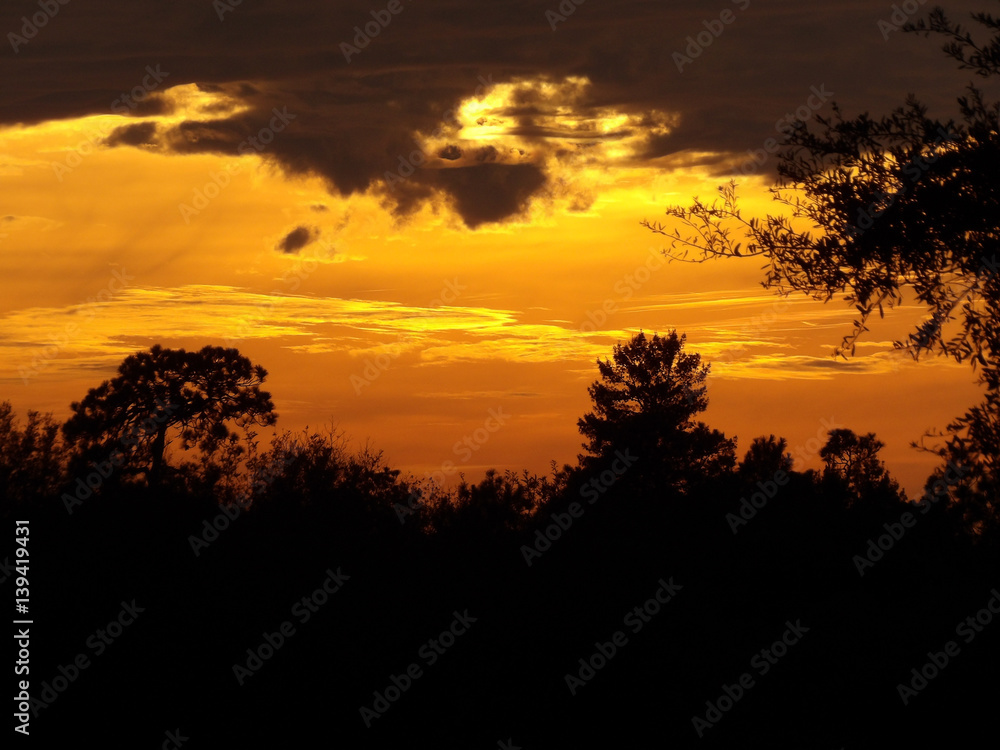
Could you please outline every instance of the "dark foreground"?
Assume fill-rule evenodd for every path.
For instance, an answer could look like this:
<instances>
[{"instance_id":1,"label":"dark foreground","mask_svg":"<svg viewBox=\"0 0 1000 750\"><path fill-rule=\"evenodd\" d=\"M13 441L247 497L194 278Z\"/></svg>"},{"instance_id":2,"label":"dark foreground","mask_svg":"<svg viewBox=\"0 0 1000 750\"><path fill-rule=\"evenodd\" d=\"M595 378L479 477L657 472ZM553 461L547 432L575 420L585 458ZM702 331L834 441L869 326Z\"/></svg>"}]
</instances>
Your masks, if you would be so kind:
<instances>
[{"instance_id":1,"label":"dark foreground","mask_svg":"<svg viewBox=\"0 0 1000 750\"><path fill-rule=\"evenodd\" d=\"M797 475L733 534L732 521L749 489L730 476L681 495L623 477L591 503L576 475L526 523L513 523L507 509L521 484L497 477L480 485L459 509L398 513L407 498L386 489L346 489L324 495L276 483L254 507L228 522L212 502L135 491L85 502L68 514L60 501L8 509L6 536L13 537L14 518L31 519L30 745L53 748L95 737L106 747L399 747L411 744L444 748L712 747L829 748L965 746L972 737L994 735L1000 649L1000 569L995 541L971 542L943 508L889 502L844 508L841 496L805 475ZM866 566L857 555L878 558L868 542L886 534L883 556ZM3 584L5 598L14 599L14 573ZM546 528L554 539L549 547L538 541ZM913 525L896 525L909 510ZM223 531L205 532L213 518Z\"/></svg>"}]
</instances>

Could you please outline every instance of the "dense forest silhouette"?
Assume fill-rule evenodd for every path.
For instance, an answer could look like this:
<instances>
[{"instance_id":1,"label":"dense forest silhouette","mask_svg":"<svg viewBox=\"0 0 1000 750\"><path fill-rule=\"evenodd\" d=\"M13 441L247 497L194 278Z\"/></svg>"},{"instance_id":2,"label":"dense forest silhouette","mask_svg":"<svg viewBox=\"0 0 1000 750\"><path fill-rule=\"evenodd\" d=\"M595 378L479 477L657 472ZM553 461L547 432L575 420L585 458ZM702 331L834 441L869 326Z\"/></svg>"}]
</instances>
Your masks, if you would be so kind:
<instances>
[{"instance_id":1,"label":"dense forest silhouette","mask_svg":"<svg viewBox=\"0 0 1000 750\"><path fill-rule=\"evenodd\" d=\"M405 477L370 449L352 452L342 435L280 432L265 446L255 430L276 421L263 370L232 349L174 350L157 347L125 359L117 376L90 391L63 426L32 411L22 423L5 403L0 408L0 481L5 517L32 520L31 575L35 604L32 735L45 744L114 724L115 747L147 746L184 736L184 747L284 746L321 736L362 748L420 741L444 747L522 747L635 746L657 741L725 747L752 737L773 747L870 747L973 733L995 707L997 638L980 625L967 645L956 633L964 617L997 608L997 537L992 527L972 526L944 482L931 480L921 498L907 498L880 462L878 437L835 426L820 450L823 470L798 471L782 437L759 436L738 459L736 442L696 419L707 406L706 366L675 331L664 336L640 334L614 348L590 389L594 409L579 420L585 453L548 476L496 471L449 489ZM930 680L913 674L940 652L949 662ZM956 657L942 651L950 639L962 648Z\"/></svg>"},{"instance_id":2,"label":"dense forest silhouette","mask_svg":"<svg viewBox=\"0 0 1000 750\"><path fill-rule=\"evenodd\" d=\"M677 331L631 337L598 362L589 411L578 419L583 453L547 475L490 470L482 480L445 488L405 475L371 447L356 451L336 432L260 433L279 424L263 369L232 348L173 349L156 346L125 358L116 375L87 392L65 423L0 402L0 507L7 522L30 520L31 738L49 748L90 735L113 747L442 747L446 748L719 747L855 748L965 746L995 735L1000 643L1000 278L997 254L999 108L974 87L960 101L962 122L930 120L915 99L886 118L820 119L821 134L799 126L789 135L778 198L814 227L807 232L784 216L743 219L733 186L723 187L716 203L669 208L672 225L646 224L671 238L679 261L760 255L767 262L765 286L827 300L843 294L859 316L839 349L847 357L875 317L913 293L931 315L899 348L916 356L936 352L973 364L985 394L927 447L941 458L920 496L907 497L881 461L879 436L832 423L815 446L823 468L802 470L781 435L761 435L742 445L699 419L708 404L708 366ZM1000 72L1000 22L983 13L973 17L995 37L982 45L936 10L909 30L945 36L947 54L985 79ZM10 590L20 578L17 538L1 572Z\"/></svg>"}]
</instances>

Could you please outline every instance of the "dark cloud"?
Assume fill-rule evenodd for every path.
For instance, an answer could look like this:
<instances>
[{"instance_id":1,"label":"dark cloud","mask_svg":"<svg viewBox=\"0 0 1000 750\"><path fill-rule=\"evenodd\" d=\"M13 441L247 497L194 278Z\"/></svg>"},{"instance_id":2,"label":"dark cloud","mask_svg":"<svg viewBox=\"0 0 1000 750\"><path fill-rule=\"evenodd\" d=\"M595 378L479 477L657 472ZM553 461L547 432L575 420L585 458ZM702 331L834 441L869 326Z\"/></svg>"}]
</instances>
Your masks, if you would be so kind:
<instances>
[{"instance_id":1,"label":"dark cloud","mask_svg":"<svg viewBox=\"0 0 1000 750\"><path fill-rule=\"evenodd\" d=\"M497 161L499 154L498 150L494 146L490 145L482 148L477 151L475 157L476 161L481 162L493 162Z\"/></svg>"},{"instance_id":2,"label":"dark cloud","mask_svg":"<svg viewBox=\"0 0 1000 750\"><path fill-rule=\"evenodd\" d=\"M105 140L105 144L112 147L119 146L134 146L153 145L156 140L155 136L157 128L155 122L143 122L116 128Z\"/></svg>"},{"instance_id":3,"label":"dark cloud","mask_svg":"<svg viewBox=\"0 0 1000 750\"><path fill-rule=\"evenodd\" d=\"M141 99L133 100L130 109L130 115L137 117L148 117L162 115L168 115L173 113L173 108L170 102L160 94L156 93L152 93Z\"/></svg>"},{"instance_id":4,"label":"dark cloud","mask_svg":"<svg viewBox=\"0 0 1000 750\"><path fill-rule=\"evenodd\" d=\"M484 223L498 222L521 213L526 209L530 199L547 181L542 169L532 165L481 165L440 170L429 173L428 180L432 185L439 187L454 200L456 209L468 226L473 228Z\"/></svg>"},{"instance_id":5,"label":"dark cloud","mask_svg":"<svg viewBox=\"0 0 1000 750\"><path fill-rule=\"evenodd\" d=\"M278 244L276 249L284 253L295 253L314 241L319 235L319 230L313 227L299 226L288 233Z\"/></svg>"},{"instance_id":6,"label":"dark cloud","mask_svg":"<svg viewBox=\"0 0 1000 750\"><path fill-rule=\"evenodd\" d=\"M887 112L912 91L933 107L948 106L947 117L968 77L939 52L939 42L893 31L886 40L876 23L892 14L892 7L867 0L833 0L820 4L789 0L741 0L708 5L698 0L629 0L583 3L553 30L545 13L559 6L555 0L441 0L409 3L363 47L355 29L372 21L370 0L252 0L220 16L209 1L104 0L100 3L69 2L19 49L0 55L0 125L108 113L119 96L149 83L148 68L159 66L166 76L128 114L161 114L167 106L161 91L185 83L232 99L157 134L165 148L176 153L259 153L292 175L318 175L340 196L375 189L402 215L427 201L455 206L469 227L518 215L530 201L546 195L560 159L577 159L586 150L568 146L652 134L634 161L647 165L703 164L721 175L732 171L777 133L777 122L807 104L817 86L831 92L847 114ZM540 83L519 88L506 111L495 115L502 131L531 144L527 154L513 154L500 137L493 151L446 146L409 175L402 175L421 135L438 132L458 103L483 92L483 82L507 83L521 79ZM37 0L8 0L0 13L0 28L18 33L23 18L38 11ZM628 125L608 134L593 127L608 111L629 115ZM988 9L987 0L950 2L952 16L967 22L967 11ZM269 132L277 110L294 116L279 132ZM145 131L125 130L114 144L132 145ZM591 83L569 96L559 83L585 79ZM773 175L777 160L770 154L754 171ZM656 112L674 115L670 128L657 130ZM386 174L408 177L404 183L385 190ZM734 11L730 24L719 20L723 9ZM348 62L342 44L358 45Z\"/></svg>"}]
</instances>

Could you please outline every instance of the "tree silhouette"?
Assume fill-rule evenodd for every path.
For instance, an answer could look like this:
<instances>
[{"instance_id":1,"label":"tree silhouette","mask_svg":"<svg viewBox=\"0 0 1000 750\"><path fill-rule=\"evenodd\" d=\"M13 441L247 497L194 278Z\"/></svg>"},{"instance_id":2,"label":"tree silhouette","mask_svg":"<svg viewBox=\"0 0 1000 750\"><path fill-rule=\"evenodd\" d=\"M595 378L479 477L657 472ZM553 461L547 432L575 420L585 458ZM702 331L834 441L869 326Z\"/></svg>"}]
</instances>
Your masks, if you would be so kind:
<instances>
[{"instance_id":1,"label":"tree silhouette","mask_svg":"<svg viewBox=\"0 0 1000 750\"><path fill-rule=\"evenodd\" d=\"M942 459L942 464L929 479L926 489L935 498L949 491L956 503L965 528L973 534L980 535L991 529L1000 528L1000 385L997 381L997 370L985 371L984 376L993 378L983 402L973 407L948 426L949 438L942 444L929 448L919 445L923 449L939 455Z\"/></svg>"},{"instance_id":2,"label":"tree silhouette","mask_svg":"<svg viewBox=\"0 0 1000 750\"><path fill-rule=\"evenodd\" d=\"M222 442L235 439L237 435L226 424L235 421L244 427L254 424L273 425L276 419L269 393L259 390L267 374L263 367L254 365L235 349L207 346L197 352L168 349L155 345L150 351L129 355L118 368L118 376L91 390L83 400L72 404L73 415L63 426L64 435L90 456L122 454L131 472L145 474L150 486L160 483L165 468L164 457L169 429L178 428L182 447L185 451L196 445L206 456L215 452Z\"/></svg>"},{"instance_id":3,"label":"tree silhouette","mask_svg":"<svg viewBox=\"0 0 1000 750\"><path fill-rule=\"evenodd\" d=\"M27 423L22 428L15 416L10 401L0 402L0 502L18 504L35 497L54 496L62 474L65 455L59 439L59 426L49 414L43 415L36 411L27 411Z\"/></svg>"},{"instance_id":4,"label":"tree silhouette","mask_svg":"<svg viewBox=\"0 0 1000 750\"><path fill-rule=\"evenodd\" d=\"M849 429L839 428L829 431L827 443L819 451L825 465L823 476L825 481L839 483L846 490L849 504L877 495L900 500L898 483L890 477L883 463L877 456L885 444L876 438L874 432L859 436Z\"/></svg>"},{"instance_id":5,"label":"tree silhouette","mask_svg":"<svg viewBox=\"0 0 1000 750\"><path fill-rule=\"evenodd\" d=\"M526 470L520 475L510 469L502 474L494 469L489 469L479 483L468 483L464 478L449 496L449 501L436 508L431 521L436 531L467 534L475 529L481 535L490 534L501 535L524 528L534 512L552 497L553 489L547 478L529 474Z\"/></svg>"},{"instance_id":6,"label":"tree silhouette","mask_svg":"<svg viewBox=\"0 0 1000 750\"><path fill-rule=\"evenodd\" d=\"M583 445L590 455L580 457L582 467L612 458L618 451L627 450L638 458L640 475L664 474L676 479L679 487L700 475L714 475L731 468L735 462L735 441L695 420L694 416L708 408L705 383L710 367L702 364L700 355L684 353L683 348L687 337L672 331L668 336L648 338L641 331L627 343L614 346L613 360L597 361L601 378L590 386L588 391L594 403L594 410L578 421L579 430L590 442Z\"/></svg>"},{"instance_id":7,"label":"tree silhouette","mask_svg":"<svg viewBox=\"0 0 1000 750\"><path fill-rule=\"evenodd\" d=\"M947 460L979 463L964 486L966 501L988 502L998 482L996 445L1000 422L1000 201L1000 102L988 102L980 89L971 84L958 100L961 121L929 119L926 108L912 95L888 116L875 119L866 114L845 120L836 104L831 118L817 118L821 132L812 132L803 124L788 135L778 168L781 180L770 192L789 211L760 218L745 218L737 204L735 182L719 188L720 197L710 204L696 199L691 207L671 206L666 212L681 228L643 221L650 230L671 237L670 258L699 263L713 258L760 256L767 260L764 285L781 293L802 292L826 302L838 295L858 310L852 331L845 336L835 353L853 357L857 340L868 328L869 318L913 295L928 308L928 318L895 347L915 358L934 351L973 364L986 388L986 399L948 426L948 442L933 449ZM985 13L972 14L973 19L992 34L990 41L978 45L964 28L951 23L940 7L905 30L946 37L945 53L982 79L1000 75L1000 21Z\"/></svg>"},{"instance_id":8,"label":"tree silhouette","mask_svg":"<svg viewBox=\"0 0 1000 750\"><path fill-rule=\"evenodd\" d=\"M871 314L902 302L907 287L929 308L930 318L899 345L915 354L935 350L985 366L998 355L995 323L1000 313L1000 257L1000 186L994 177L1000 167L999 103L986 103L981 91L970 84L967 95L957 98L963 121L928 119L927 109L912 96L889 115L874 120L866 113L846 121L835 103L832 118L817 118L824 131L812 132L802 124L787 136L778 167L781 180L771 191L776 201L790 208L792 213L745 219L737 205L735 181L719 189L720 199L708 205L696 199L691 207L670 206L665 213L686 228L669 230L660 223L642 222L653 231L671 237L673 259L702 262L711 258L761 256L768 261L764 285L782 292L801 291L825 302L840 294L859 311L852 334L845 336L838 353L851 353ZM952 25L938 8L925 20L907 30L943 34L952 39L944 51L983 78L1000 74L1000 25L981 14L973 17L996 34L988 46L978 47L961 27ZM950 339L944 327L957 313L962 319L960 330Z\"/></svg>"},{"instance_id":9,"label":"tree silhouette","mask_svg":"<svg viewBox=\"0 0 1000 750\"><path fill-rule=\"evenodd\" d=\"M794 463L792 456L787 451L787 442L785 438L777 438L772 434L767 437L760 436L755 438L739 465L738 472L741 477L750 483L771 480L779 472L790 473Z\"/></svg>"}]
</instances>

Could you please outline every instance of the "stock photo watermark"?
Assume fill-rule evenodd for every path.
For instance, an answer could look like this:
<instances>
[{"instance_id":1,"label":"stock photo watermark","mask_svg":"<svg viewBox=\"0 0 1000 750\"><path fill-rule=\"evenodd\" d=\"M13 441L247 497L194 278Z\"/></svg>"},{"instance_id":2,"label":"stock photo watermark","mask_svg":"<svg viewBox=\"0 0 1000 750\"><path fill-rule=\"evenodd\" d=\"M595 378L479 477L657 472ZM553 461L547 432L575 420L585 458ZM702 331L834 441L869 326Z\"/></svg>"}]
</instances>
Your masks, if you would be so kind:
<instances>
[{"instance_id":1,"label":"stock photo watermark","mask_svg":"<svg viewBox=\"0 0 1000 750\"><path fill-rule=\"evenodd\" d=\"M44 28L60 11L62 6L69 4L70 0L38 0L37 4L39 9L30 16L21 16L22 25L20 29L20 34L9 32L7 37L15 54L19 53L21 47L27 44L39 34L40 29Z\"/></svg>"},{"instance_id":2,"label":"stock photo watermark","mask_svg":"<svg viewBox=\"0 0 1000 750\"><path fill-rule=\"evenodd\" d=\"M112 101L109 107L114 114L126 116L135 110L171 73L161 70L161 65L156 63L155 67L147 65L145 69L146 74L137 85L127 92L123 92L119 97ZM58 181L62 182L64 178L82 164L85 157L93 154L95 150L113 131L117 125L105 120L100 124L98 137L92 136L81 142L61 161L53 161L50 165Z\"/></svg>"},{"instance_id":3,"label":"stock photo watermark","mask_svg":"<svg viewBox=\"0 0 1000 750\"><path fill-rule=\"evenodd\" d=\"M412 662L398 674L391 674L388 680L388 684L384 689L373 691L371 707L366 705L359 708L360 717L366 728L371 728L373 722L383 716L424 674L424 667L431 667L455 644L458 638L466 633L471 625L476 622L478 618L470 616L467 609L460 613L454 610L452 622L437 636L424 643L418 650L418 655L424 666L418 661Z\"/></svg>"},{"instance_id":4,"label":"stock photo watermark","mask_svg":"<svg viewBox=\"0 0 1000 750\"><path fill-rule=\"evenodd\" d=\"M238 685L242 687L246 681L259 672L264 666L297 632L295 625L291 620L285 620L272 632L262 632L262 640L256 647L246 648L246 662L234 664L232 670ZM338 568L336 572L330 569L326 569L327 576L319 587L296 602L291 609L291 613L301 626L307 623L342 587L351 578Z\"/></svg>"},{"instance_id":5,"label":"stock photo watermark","mask_svg":"<svg viewBox=\"0 0 1000 750\"><path fill-rule=\"evenodd\" d=\"M631 272L626 274L614 284L613 289L616 296L605 298L599 306L587 311L586 315L587 319L579 327L580 331L586 333L593 332L605 324L610 316L619 311L621 303L629 300L652 278L653 274L660 270L666 263L661 252L656 248L650 248L648 258Z\"/></svg>"},{"instance_id":6,"label":"stock photo watermark","mask_svg":"<svg viewBox=\"0 0 1000 750\"><path fill-rule=\"evenodd\" d=\"M961 647L956 640L948 640L940 651L927 651L928 661L919 667L912 668L907 683L897 683L897 692L904 706L908 705L911 700L928 687L961 652ZM1000 592L995 588L989 592L993 595L984 606L975 613L967 617L958 624L955 629L956 636L961 637L964 644L971 644L980 633L993 622L994 615L1000 615Z\"/></svg>"},{"instance_id":7,"label":"stock photo watermark","mask_svg":"<svg viewBox=\"0 0 1000 750\"><path fill-rule=\"evenodd\" d=\"M349 376L349 381L354 389L355 395L361 395L364 389L374 384L377 379L392 366L393 362L399 358L406 350L405 345L418 341L419 337L412 333L402 332L397 335L397 341L384 345L379 353L374 356L365 358L364 366L360 374L354 373ZM469 288L459 283L459 279L456 277L452 280L446 280L437 297L430 302L429 306L433 308L443 305L452 305Z\"/></svg>"},{"instance_id":8,"label":"stock photo watermark","mask_svg":"<svg viewBox=\"0 0 1000 750\"><path fill-rule=\"evenodd\" d=\"M416 149L406 154L399 154L397 158L398 168L393 172L386 170L383 175L385 184L388 189L394 190L397 184L406 181L421 167L428 161L429 157L420 143L415 141ZM448 128L459 122L458 116L460 111L460 106L456 106L444 113L440 118L441 123L426 140L433 142L443 137L446 133ZM478 99L494 86L492 73L485 78L481 75L477 76L478 85L475 90L473 96Z\"/></svg>"},{"instance_id":9,"label":"stock photo watermark","mask_svg":"<svg viewBox=\"0 0 1000 750\"><path fill-rule=\"evenodd\" d=\"M583 516L586 507L574 500L568 505L566 513L554 512L550 515L550 522L543 528L536 529L533 542L520 548L526 566L531 567L534 561L552 548L572 526L574 522ZM588 499L588 504L592 505L620 479L638 459L627 449L616 451L615 458L610 469L590 478L580 490L580 497Z\"/></svg>"},{"instance_id":10,"label":"stock photo watermark","mask_svg":"<svg viewBox=\"0 0 1000 750\"><path fill-rule=\"evenodd\" d=\"M884 40L888 40L890 34L901 30L906 23L926 4L927 0L905 0L902 4L891 4L892 14L886 19L881 19L876 22L876 27L881 33Z\"/></svg>"},{"instance_id":11,"label":"stock photo watermark","mask_svg":"<svg viewBox=\"0 0 1000 750\"><path fill-rule=\"evenodd\" d=\"M594 643L594 652L584 660L583 656L578 660L579 668L575 673L567 673L563 678L571 695L575 696L579 690L587 685L629 642L628 634L623 630L616 630L606 642L598 641ZM623 623L633 635L637 634L682 590L682 586L673 582L673 576L667 580L661 579L657 582L661 585L652 596L640 605L635 607L624 616Z\"/></svg>"},{"instance_id":12,"label":"stock photo watermark","mask_svg":"<svg viewBox=\"0 0 1000 750\"><path fill-rule=\"evenodd\" d=\"M233 177L241 171L238 161L224 165L223 171L213 171L209 173L209 180L199 188L194 189L189 203L178 203L178 210L187 225L203 211L231 184ZM272 109L273 115L267 125L260 128L257 133L244 139L237 147L237 152L242 156L263 153L267 146L273 142L277 134L284 130L291 121L298 116L289 112L286 105L280 110L276 107Z\"/></svg>"},{"instance_id":13,"label":"stock photo watermark","mask_svg":"<svg viewBox=\"0 0 1000 750\"><path fill-rule=\"evenodd\" d=\"M79 652L72 661L57 668L58 674L49 680L43 681L38 697L28 697L32 716L36 719L42 710L50 707L93 663L92 659L101 656L124 634L125 629L132 625L145 608L137 606L135 599L128 602L121 601L121 609L117 616L86 639L85 644L90 651ZM26 680L21 692L30 693L30 686Z\"/></svg>"},{"instance_id":14,"label":"stock photo watermark","mask_svg":"<svg viewBox=\"0 0 1000 750\"><path fill-rule=\"evenodd\" d=\"M716 726L728 712L756 686L757 682L753 673L749 671L743 673L731 684L723 683L718 699L706 701L706 709L703 716L698 715L691 717L692 725L699 738L703 737L706 731ZM797 644L809 628L802 625L800 619L794 622L786 621L786 628L782 635L768 647L760 650L750 661L750 667L756 670L757 678L765 676L789 651L791 647Z\"/></svg>"},{"instance_id":15,"label":"stock photo watermark","mask_svg":"<svg viewBox=\"0 0 1000 750\"><path fill-rule=\"evenodd\" d=\"M129 431L118 440L124 450L114 447L103 461L91 462L93 470L84 477L77 477L74 494L63 493L61 498L68 514L72 515L74 508L95 494L116 471L124 465L127 455L125 451L138 446L140 437L158 433L158 425L166 423L174 413L180 409L179 405L157 401L158 410L156 414L136 423Z\"/></svg>"},{"instance_id":16,"label":"stock photo watermark","mask_svg":"<svg viewBox=\"0 0 1000 750\"><path fill-rule=\"evenodd\" d=\"M672 58L679 72L683 72L685 66L691 64L717 39L723 34L727 27L735 21L737 17L733 9L725 8L717 18L703 20L702 25L706 28L695 35L690 35L686 38L687 44L683 53L676 51L672 54ZM750 6L750 0L730 0L733 4L737 6L740 11L744 11Z\"/></svg>"},{"instance_id":17,"label":"stock photo watermark","mask_svg":"<svg viewBox=\"0 0 1000 750\"><path fill-rule=\"evenodd\" d=\"M383 9L369 11L372 18L372 20L365 23L363 29L360 25L354 27L355 34L352 40L353 44L341 42L339 47L348 65L352 62L351 58L358 55L391 23L395 16L400 14L404 9L401 0L390 0Z\"/></svg>"},{"instance_id":18,"label":"stock photo watermark","mask_svg":"<svg viewBox=\"0 0 1000 750\"><path fill-rule=\"evenodd\" d=\"M810 93L805 102L793 112L788 112L776 121L774 130L780 137L769 137L761 144L761 148L747 150L748 158L740 167L740 173L745 176L755 173L772 157L782 149L782 139L792 134L794 130L804 125L834 96L834 92L827 90L825 83L818 86L810 86Z\"/></svg>"},{"instance_id":19,"label":"stock photo watermark","mask_svg":"<svg viewBox=\"0 0 1000 750\"><path fill-rule=\"evenodd\" d=\"M454 443L452 452L459 460L459 464L450 459L443 461L439 469L424 475L424 480L443 487L449 478L459 471L459 465L468 462L490 439L492 435L505 426L512 415L504 413L502 405L496 409L490 409L483 425ZM406 506L396 502L394 509L401 524L410 516L415 514L418 508L424 505L426 501L421 495L419 490L415 488L410 492Z\"/></svg>"},{"instance_id":20,"label":"stock photo watermark","mask_svg":"<svg viewBox=\"0 0 1000 750\"><path fill-rule=\"evenodd\" d=\"M908 530L914 527L919 518L909 511L904 511L896 522L882 524L886 533L869 539L863 554L856 554L852 559L860 577L864 577L868 569L873 567L904 538ZM915 507L924 515L941 499L947 497L949 487L959 483L968 470L949 461L942 477L936 480L925 492Z\"/></svg>"},{"instance_id":21,"label":"stock photo watermark","mask_svg":"<svg viewBox=\"0 0 1000 750\"><path fill-rule=\"evenodd\" d=\"M123 269L112 271L112 280L94 296L86 298L78 307L82 309L79 314L74 316L81 320L65 324L62 334L50 336L50 344L35 354L29 364L18 368L20 377L25 385L51 365L65 349L69 347L81 332L81 325L93 320L96 316L96 306L109 302L122 293L136 277Z\"/></svg>"}]
</instances>

